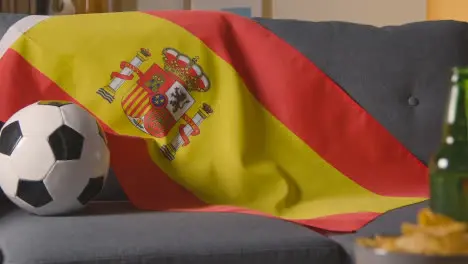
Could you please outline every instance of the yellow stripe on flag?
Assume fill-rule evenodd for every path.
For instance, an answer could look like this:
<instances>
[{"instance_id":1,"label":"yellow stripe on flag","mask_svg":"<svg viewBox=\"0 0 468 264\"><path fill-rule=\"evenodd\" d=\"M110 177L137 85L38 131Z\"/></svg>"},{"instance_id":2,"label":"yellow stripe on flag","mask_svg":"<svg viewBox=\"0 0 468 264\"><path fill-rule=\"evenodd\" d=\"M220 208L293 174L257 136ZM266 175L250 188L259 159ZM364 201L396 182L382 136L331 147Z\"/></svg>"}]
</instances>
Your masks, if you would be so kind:
<instances>
[{"instance_id":1,"label":"yellow stripe on flag","mask_svg":"<svg viewBox=\"0 0 468 264\"><path fill-rule=\"evenodd\" d=\"M153 62L163 66L162 49L173 48L192 58L198 56L199 63L211 82L211 89L206 92L191 92L196 104L186 114L192 118L203 102L208 103L215 112L200 125L200 135L190 137L190 144L179 149L176 160L170 161L163 157L159 149L163 144L167 144L178 133L177 124L166 138L147 140L149 153L156 164L175 181L189 189L205 202L213 204L227 204L254 209L291 219L307 219L335 214L351 213L359 211L380 212L423 200L415 198L393 198L380 196L366 190L343 175L319 156L266 110L262 106L247 89L236 71L198 39L182 28L168 21L140 12L54 17L42 22L30 30L12 47L34 66L46 75L118 133L139 137L151 138L132 124L124 113L121 104L122 97L130 92L138 78L128 81L116 94L116 100L110 105L96 94L96 90L109 83L111 72L118 72L121 61L130 61L141 48L148 48L152 53L150 60L139 68L144 72Z\"/></svg>"}]
</instances>

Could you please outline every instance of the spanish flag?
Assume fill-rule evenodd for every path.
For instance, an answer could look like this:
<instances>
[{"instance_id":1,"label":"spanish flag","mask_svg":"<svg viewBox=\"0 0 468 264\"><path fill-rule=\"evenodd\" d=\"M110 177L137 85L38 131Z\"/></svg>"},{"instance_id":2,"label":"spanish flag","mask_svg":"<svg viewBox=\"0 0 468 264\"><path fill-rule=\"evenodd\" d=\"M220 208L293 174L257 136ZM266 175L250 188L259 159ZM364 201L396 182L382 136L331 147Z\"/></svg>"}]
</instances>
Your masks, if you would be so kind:
<instances>
[{"instance_id":1,"label":"spanish flag","mask_svg":"<svg viewBox=\"0 0 468 264\"><path fill-rule=\"evenodd\" d=\"M354 231L388 210L422 201L428 196L427 168L338 85L295 48L255 21L229 13L204 11L165 11L161 12L134 12L64 16L29 16L21 20L7 32L0 43L0 119L4 121L21 108L39 100L68 100L83 106L100 121L108 133L112 167L129 198L138 208L152 210L238 212L275 217L320 229L335 231Z\"/></svg>"}]
</instances>

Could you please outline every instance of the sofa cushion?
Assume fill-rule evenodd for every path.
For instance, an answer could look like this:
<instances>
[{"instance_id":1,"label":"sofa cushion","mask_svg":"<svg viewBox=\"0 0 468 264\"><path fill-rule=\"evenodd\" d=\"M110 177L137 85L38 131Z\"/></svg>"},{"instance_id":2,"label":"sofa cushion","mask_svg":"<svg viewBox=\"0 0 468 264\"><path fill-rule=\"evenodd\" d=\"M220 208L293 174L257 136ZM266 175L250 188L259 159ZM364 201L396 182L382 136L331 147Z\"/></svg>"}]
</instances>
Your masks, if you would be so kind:
<instances>
[{"instance_id":1,"label":"sofa cushion","mask_svg":"<svg viewBox=\"0 0 468 264\"><path fill-rule=\"evenodd\" d=\"M40 217L30 215L24 211L14 208L8 210L0 217L0 246L6 263L123 263L198 263L202 264L217 263L238 263L247 264L252 263L271 264L280 263L309 264L314 263L341 264L344 254L339 245L327 238L301 226L279 220L250 215L222 213L194 213L144 212L133 209L127 202L101 202L91 204L84 212L78 215L65 217Z\"/></svg>"},{"instance_id":2,"label":"sofa cushion","mask_svg":"<svg viewBox=\"0 0 468 264\"><path fill-rule=\"evenodd\" d=\"M346 234L334 235L328 236L333 240L339 243L346 251L349 255L348 263L353 263L354 254L353 250L354 242L357 237L366 236L370 236L378 234L390 234L388 235L396 234L400 234L400 227L403 222L410 222L415 223L418 211L423 208L428 206L428 201L396 209L386 213L364 227L357 232L353 234Z\"/></svg>"}]
</instances>

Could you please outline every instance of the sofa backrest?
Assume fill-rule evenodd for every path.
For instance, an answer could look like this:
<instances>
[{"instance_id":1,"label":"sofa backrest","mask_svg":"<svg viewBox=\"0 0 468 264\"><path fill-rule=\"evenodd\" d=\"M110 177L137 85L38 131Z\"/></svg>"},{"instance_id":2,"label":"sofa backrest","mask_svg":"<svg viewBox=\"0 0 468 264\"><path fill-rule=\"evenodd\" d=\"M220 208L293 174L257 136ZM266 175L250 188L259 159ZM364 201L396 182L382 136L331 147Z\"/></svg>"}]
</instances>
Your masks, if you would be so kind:
<instances>
[{"instance_id":1,"label":"sofa backrest","mask_svg":"<svg viewBox=\"0 0 468 264\"><path fill-rule=\"evenodd\" d=\"M27 16L28 15L20 14L16 14L0 13L0 37L4 35L11 25L12 25L19 20Z\"/></svg>"},{"instance_id":2,"label":"sofa backrest","mask_svg":"<svg viewBox=\"0 0 468 264\"><path fill-rule=\"evenodd\" d=\"M271 30L299 50L335 81L357 102L419 159L427 165L432 153L437 149L441 133L442 117L450 86L451 67L468 65L468 24L463 22L447 21L430 21L413 23L399 26L390 26L379 28L371 26L339 22L305 22L289 20L280 20L258 19L258 22Z\"/></svg>"},{"instance_id":3,"label":"sofa backrest","mask_svg":"<svg viewBox=\"0 0 468 264\"><path fill-rule=\"evenodd\" d=\"M280 20L257 18L255 20L279 36L300 51L335 81L358 103L389 131L421 161L427 164L432 153L436 150L440 136L440 126L442 119L443 107L447 99L451 67L468 65L468 24L454 21L420 22L403 25L378 28L372 26L341 22L310 22L290 20ZM126 198L119 185L115 176L112 172L100 200L121 200ZM13 23L26 16L16 14L0 14L0 38Z\"/></svg>"}]
</instances>

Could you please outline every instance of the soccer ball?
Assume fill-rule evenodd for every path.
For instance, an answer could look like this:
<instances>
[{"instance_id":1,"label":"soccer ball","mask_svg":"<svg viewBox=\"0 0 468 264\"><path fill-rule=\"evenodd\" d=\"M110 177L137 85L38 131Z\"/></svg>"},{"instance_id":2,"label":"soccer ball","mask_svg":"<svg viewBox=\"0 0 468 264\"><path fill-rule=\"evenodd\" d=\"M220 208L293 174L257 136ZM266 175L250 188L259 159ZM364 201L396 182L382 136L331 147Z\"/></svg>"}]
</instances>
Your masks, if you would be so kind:
<instances>
[{"instance_id":1,"label":"soccer ball","mask_svg":"<svg viewBox=\"0 0 468 264\"><path fill-rule=\"evenodd\" d=\"M24 108L15 113L4 125L0 131L0 186L8 198L18 206L32 213L39 215L57 215L69 213L82 208L96 196L102 190L108 173L110 156L105 135L96 120L87 111L75 104L69 102L55 101L40 101Z\"/></svg>"}]
</instances>

